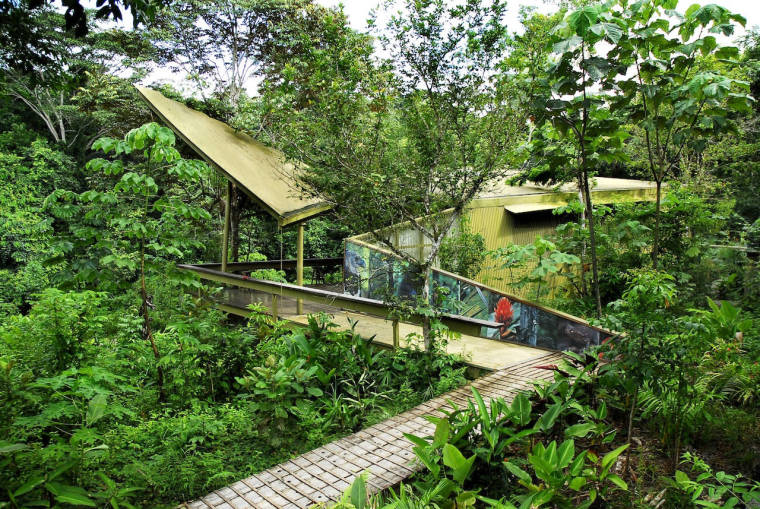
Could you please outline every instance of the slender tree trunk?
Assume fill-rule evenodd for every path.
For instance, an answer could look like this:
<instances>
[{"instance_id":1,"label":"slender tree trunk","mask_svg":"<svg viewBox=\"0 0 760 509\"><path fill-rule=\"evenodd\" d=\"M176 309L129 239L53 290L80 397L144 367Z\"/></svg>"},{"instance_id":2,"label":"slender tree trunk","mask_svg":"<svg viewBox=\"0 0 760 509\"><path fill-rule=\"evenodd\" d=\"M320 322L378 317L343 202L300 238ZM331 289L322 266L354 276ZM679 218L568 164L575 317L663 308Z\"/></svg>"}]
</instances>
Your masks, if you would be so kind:
<instances>
[{"instance_id":1,"label":"slender tree trunk","mask_svg":"<svg viewBox=\"0 0 760 509\"><path fill-rule=\"evenodd\" d=\"M431 318L428 314L422 315L422 329L425 351L429 353L432 351L433 344L433 340L431 322ZM429 271L427 266L421 269L424 269L423 278L422 299L425 304L432 307L433 303L431 301L430 287L431 281L431 271Z\"/></svg>"},{"instance_id":2,"label":"slender tree trunk","mask_svg":"<svg viewBox=\"0 0 760 509\"><path fill-rule=\"evenodd\" d=\"M140 277L141 287L142 311L144 323L143 328L143 338L150 343L156 361L157 375L157 383L159 391L159 401L165 401L163 368L159 365L160 358L160 354L155 341L152 331L151 322L149 314L149 300L146 288L145 277L145 253L144 240L141 240L140 263Z\"/></svg>"},{"instance_id":3,"label":"slender tree trunk","mask_svg":"<svg viewBox=\"0 0 760 509\"><path fill-rule=\"evenodd\" d=\"M580 256L581 266L580 264L581 272L581 285L582 297L585 298L588 293L587 283L585 277L586 272L585 268L586 252L586 243L584 239L581 248ZM582 230L586 227L586 222L584 190L582 184L579 187L579 200L584 206L580 216Z\"/></svg>"},{"instance_id":4,"label":"slender tree trunk","mask_svg":"<svg viewBox=\"0 0 760 509\"><path fill-rule=\"evenodd\" d=\"M632 433L633 423L637 406L638 395L639 391L639 387L637 386L634 392L629 413L628 417L627 436L626 442L630 444L632 439ZM626 452L626 458L625 469L628 470L630 461L631 448L629 444L629 446Z\"/></svg>"},{"instance_id":5,"label":"slender tree trunk","mask_svg":"<svg viewBox=\"0 0 760 509\"><path fill-rule=\"evenodd\" d=\"M653 240L652 253L651 253L653 268L657 270L658 264L659 252L660 248L661 226L661 197L662 179L656 179L656 197L655 220L653 236Z\"/></svg>"},{"instance_id":6,"label":"slender tree trunk","mask_svg":"<svg viewBox=\"0 0 760 509\"><path fill-rule=\"evenodd\" d=\"M586 213L589 230L592 270L593 281L592 282L596 306L596 310L597 318L601 318L602 314L602 309L599 286L598 263L596 245L595 231L593 207L588 179L588 174L584 168L582 176L582 183L585 202Z\"/></svg>"},{"instance_id":7,"label":"slender tree trunk","mask_svg":"<svg viewBox=\"0 0 760 509\"><path fill-rule=\"evenodd\" d=\"M681 444L681 439L683 427L683 423L682 418L677 418L676 428L672 461L673 468L672 469L674 475L676 471L679 463L680 450Z\"/></svg>"},{"instance_id":8,"label":"slender tree trunk","mask_svg":"<svg viewBox=\"0 0 760 509\"><path fill-rule=\"evenodd\" d=\"M632 439L632 431L635 414L637 408L638 396L640 389L640 383L637 379L637 384L634 393L628 418L627 435L627 443L630 444ZM641 331L638 356L640 361L644 358L644 349L646 338L647 329L644 324ZM630 457L630 445L626 453L626 469L628 468Z\"/></svg>"}]
</instances>

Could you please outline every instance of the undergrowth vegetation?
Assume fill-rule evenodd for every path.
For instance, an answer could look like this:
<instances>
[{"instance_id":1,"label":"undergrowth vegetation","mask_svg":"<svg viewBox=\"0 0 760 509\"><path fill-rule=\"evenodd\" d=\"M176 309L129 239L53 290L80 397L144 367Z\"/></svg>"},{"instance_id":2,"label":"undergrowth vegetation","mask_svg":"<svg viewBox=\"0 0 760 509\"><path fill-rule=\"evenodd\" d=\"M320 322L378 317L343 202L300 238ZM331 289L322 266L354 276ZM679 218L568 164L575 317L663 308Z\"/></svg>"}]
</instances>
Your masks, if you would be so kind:
<instances>
[{"instance_id":1,"label":"undergrowth vegetation","mask_svg":"<svg viewBox=\"0 0 760 509\"><path fill-rule=\"evenodd\" d=\"M518 26L509 26L505 0L387 0L363 32L354 28L342 6L325 7L323 0L108 1L92 13L78 1L0 0L0 422L0 507L172 507L387 418L465 383L464 360L446 353L447 335L430 304L459 295L397 280L414 298L396 303L389 321L416 314L430 348L383 349L327 315L313 315L303 328L271 319L256 307L247 321L237 320L212 306L227 290L206 285L176 265L218 261L226 241L229 262L270 261L244 277L293 282L297 242L303 233L304 257L330 259L306 264L305 281L338 289L345 238L407 221L415 235L380 239L426 280L435 265L475 279L497 267L512 280L498 282L542 305L585 318L602 331L602 344L557 364L553 380L513 399L486 401L474 390L469 404L429 418L435 433L407 438L423 468L400 487L368 497L368 476L357 479L339 508L617 508L760 507L760 57L760 30L738 31L748 20L718 5L690 5L671 0L560 1L552 14L520 8ZM293 188L333 207L293 228L218 171L153 116L136 87L139 82L277 150L299 170ZM557 217L524 208L514 230L547 232L516 245L481 235L482 219L468 212L476 199L510 183L561 191L543 202ZM138 24L127 30L92 18L119 12L130 7ZM596 189L596 177L650 180L620 189ZM183 90L156 83L155 69L170 70Z\"/></svg>"},{"instance_id":2,"label":"undergrowth vegetation","mask_svg":"<svg viewBox=\"0 0 760 509\"><path fill-rule=\"evenodd\" d=\"M407 435L424 470L396 490L367 498L365 490L366 477L357 479L337 508L438 508L493 507L502 509L612 507L753 507L760 503L759 460L757 383L741 385L739 371L750 380L755 378L760 351L756 336L745 342L740 332L751 325L732 305L710 303L709 310L697 310L672 325L673 332L664 335L648 330L646 336L616 338L588 353L570 354L556 365L541 368L554 370L554 380L536 383L533 391L516 394L510 401L501 398L485 401L474 387L467 407L452 405L440 415L426 417L435 427L432 436ZM656 298L669 291L668 278L658 279L648 274L633 281L625 295L628 300L639 301L643 294ZM721 451L714 442L731 443L746 450ZM736 435L719 437L731 419Z\"/></svg>"},{"instance_id":3,"label":"undergrowth vegetation","mask_svg":"<svg viewBox=\"0 0 760 509\"><path fill-rule=\"evenodd\" d=\"M156 342L163 354L165 402L161 403L154 373L156 368L149 344L139 339L140 318L135 304L130 315L123 312L124 301L102 293L47 290L38 296L27 315L10 315L0 329L0 435L0 484L6 488L0 496L13 507L52 505L170 506L251 474L345 434L363 428L464 383L464 368L458 360L439 351L425 353L415 349L391 351L381 349L350 331L339 331L327 316L313 316L305 329L291 330L257 312L245 327L225 323L221 314L194 298L182 296L173 313L165 313L165 323L156 329Z\"/></svg>"}]
</instances>

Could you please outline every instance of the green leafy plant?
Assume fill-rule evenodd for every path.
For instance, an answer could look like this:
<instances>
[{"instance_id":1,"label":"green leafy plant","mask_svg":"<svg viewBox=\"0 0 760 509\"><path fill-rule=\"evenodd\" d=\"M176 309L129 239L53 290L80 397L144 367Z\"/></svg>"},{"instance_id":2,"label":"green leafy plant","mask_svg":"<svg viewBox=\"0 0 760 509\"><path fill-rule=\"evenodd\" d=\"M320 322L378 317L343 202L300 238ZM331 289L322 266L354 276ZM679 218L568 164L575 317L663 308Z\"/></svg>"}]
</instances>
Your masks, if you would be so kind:
<instances>
[{"instance_id":1,"label":"green leafy plant","mask_svg":"<svg viewBox=\"0 0 760 509\"><path fill-rule=\"evenodd\" d=\"M543 298L542 290L548 287L543 285L551 278L556 277L573 278L573 268L580 263L580 258L576 255L563 252L558 249L556 244L539 236L532 244L522 245L512 245L500 248L490 252L487 254L501 264L501 268L509 270L511 275L514 270L518 272L519 277L514 277L509 283L521 288L527 286L535 288L535 300L539 301Z\"/></svg>"},{"instance_id":2,"label":"green leafy plant","mask_svg":"<svg viewBox=\"0 0 760 509\"><path fill-rule=\"evenodd\" d=\"M683 506L715 508L724 507L751 507L760 503L760 482L749 480L740 475L732 475L722 471L716 472L700 458L690 453L685 453L683 457L683 464L690 466L690 470L697 475L693 480L688 474L680 470L676 471L674 477L666 479L670 488L679 492L686 494L687 498L683 502Z\"/></svg>"},{"instance_id":3,"label":"green leafy plant","mask_svg":"<svg viewBox=\"0 0 760 509\"><path fill-rule=\"evenodd\" d=\"M534 472L533 476L511 461L506 462L507 469L517 478L519 483L527 489L527 493L516 495L514 499L524 507L539 507L546 505L557 507L591 507L599 499L605 502L616 489L628 490L627 485L617 474L610 472L617 459L630 444L625 444L599 458L592 451L583 451L576 455L574 440L568 439L558 445L554 440L546 446L540 443L536 444L527 456L527 463ZM534 481L534 475L538 481Z\"/></svg>"},{"instance_id":4,"label":"green leafy plant","mask_svg":"<svg viewBox=\"0 0 760 509\"><path fill-rule=\"evenodd\" d=\"M449 235L442 241L438 257L441 269L472 279L478 275L487 256L484 236L477 233L472 233L468 216L464 215L460 219L457 231Z\"/></svg>"}]
</instances>

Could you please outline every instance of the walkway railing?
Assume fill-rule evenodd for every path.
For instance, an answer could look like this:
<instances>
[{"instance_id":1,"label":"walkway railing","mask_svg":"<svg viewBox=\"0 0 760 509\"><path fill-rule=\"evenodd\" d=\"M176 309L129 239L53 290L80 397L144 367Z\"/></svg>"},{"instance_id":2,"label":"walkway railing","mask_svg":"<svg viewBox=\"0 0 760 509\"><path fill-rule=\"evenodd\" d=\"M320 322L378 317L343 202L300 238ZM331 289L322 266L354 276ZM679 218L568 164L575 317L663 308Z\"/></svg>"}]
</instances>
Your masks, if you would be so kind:
<instances>
[{"instance_id":1,"label":"walkway railing","mask_svg":"<svg viewBox=\"0 0 760 509\"><path fill-rule=\"evenodd\" d=\"M178 265L178 268L196 273L200 278L225 284L231 286L262 292L271 296L271 313L274 318L280 316L279 311L280 299L285 298L298 299L391 320L394 328L394 346L399 345L398 328L398 319L390 318L391 308L381 300L349 295L316 288L252 278L244 275L221 271L211 267L219 264L207 264L202 265ZM444 313L437 318L451 330L463 334L479 336L483 329L498 329L502 324L492 321ZM422 314L413 314L403 320L407 323L422 324ZM218 306L227 311L240 314L240 310L222 303ZM228 269L234 269L234 264L229 264Z\"/></svg>"},{"instance_id":2,"label":"walkway railing","mask_svg":"<svg viewBox=\"0 0 760 509\"><path fill-rule=\"evenodd\" d=\"M227 272L243 272L266 269L297 269L297 259L287 259L285 260L272 260L241 262L227 262ZM322 268L340 268L343 264L343 257L334 257L332 258L312 258L303 260L303 267ZM201 264L196 264L191 266L217 270L221 270L221 263L205 263Z\"/></svg>"},{"instance_id":3,"label":"walkway railing","mask_svg":"<svg viewBox=\"0 0 760 509\"><path fill-rule=\"evenodd\" d=\"M477 335L493 339L562 351L567 350L580 351L590 346L597 345L612 333L592 325L580 318L537 304L456 274L437 269L431 269L431 286L428 293L435 295L440 288L445 296L434 305L441 311L500 323L497 329L491 327L482 329ZM412 266L387 249L355 238L345 240L345 256L344 284L347 292L367 298L377 298L382 295L392 294L402 299L421 294L422 279Z\"/></svg>"}]
</instances>

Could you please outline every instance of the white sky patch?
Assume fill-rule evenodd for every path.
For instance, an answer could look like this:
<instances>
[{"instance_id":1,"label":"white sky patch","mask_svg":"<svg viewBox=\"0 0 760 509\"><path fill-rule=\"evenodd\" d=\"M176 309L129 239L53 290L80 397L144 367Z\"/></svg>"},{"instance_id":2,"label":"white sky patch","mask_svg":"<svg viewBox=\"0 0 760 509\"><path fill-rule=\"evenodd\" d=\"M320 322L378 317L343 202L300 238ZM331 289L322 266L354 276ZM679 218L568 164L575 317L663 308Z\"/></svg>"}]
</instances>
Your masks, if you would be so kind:
<instances>
[{"instance_id":1,"label":"white sky patch","mask_svg":"<svg viewBox=\"0 0 760 509\"><path fill-rule=\"evenodd\" d=\"M721 45L735 44L749 29L760 27L760 0L709 0L702 2L696 2L702 5L709 3L715 3L743 16L747 19L746 27L737 26L736 32L733 37L716 36ZM370 16L370 11L380 5L379 0L316 0L319 4L329 7L333 7L342 4L352 28L362 31L367 31L367 20ZM556 3L550 0L523 0L515 2L508 2L508 6L505 23L511 33L522 33L522 26L519 20L519 11L521 6L535 7L538 12L549 14L558 8ZM166 69L156 69L142 82L146 84L169 83L185 93L189 93L195 87L183 77ZM124 12L124 18L120 26L131 29L132 25L132 18L129 12ZM676 10L683 12L695 2L680 0ZM87 0L84 4L88 7L94 7L94 0ZM251 92L255 92L255 82L246 88Z\"/></svg>"}]
</instances>

